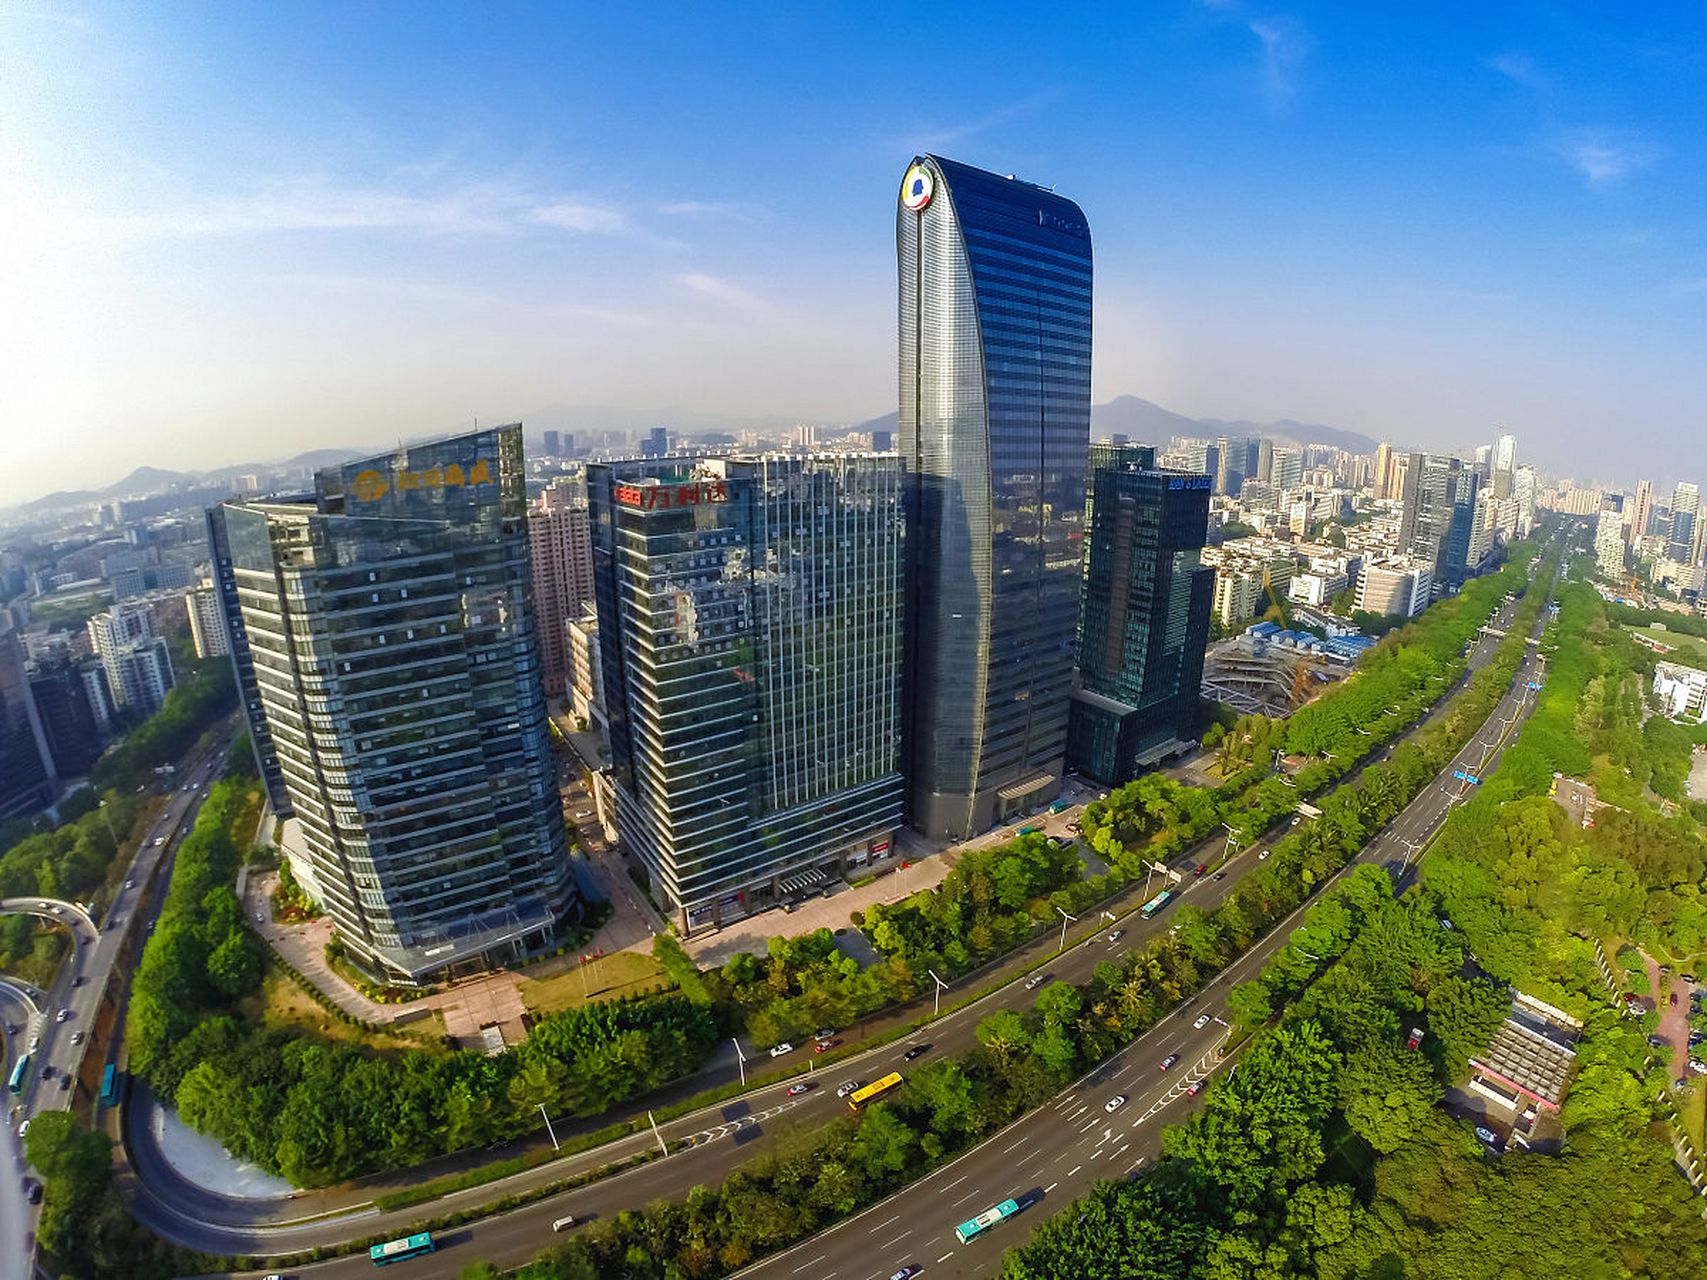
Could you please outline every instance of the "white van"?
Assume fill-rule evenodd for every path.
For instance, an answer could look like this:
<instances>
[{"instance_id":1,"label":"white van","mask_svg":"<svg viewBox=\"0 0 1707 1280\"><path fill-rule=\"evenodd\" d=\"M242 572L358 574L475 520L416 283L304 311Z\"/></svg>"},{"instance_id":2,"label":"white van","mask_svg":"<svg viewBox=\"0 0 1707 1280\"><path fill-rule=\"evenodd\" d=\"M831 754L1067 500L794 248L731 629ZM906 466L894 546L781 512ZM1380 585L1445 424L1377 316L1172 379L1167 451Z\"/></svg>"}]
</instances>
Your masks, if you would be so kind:
<instances>
[{"instance_id":1,"label":"white van","mask_svg":"<svg viewBox=\"0 0 1707 1280\"><path fill-rule=\"evenodd\" d=\"M567 1215L553 1222L552 1229L555 1232L559 1232L569 1228L575 1225L575 1218L571 1215Z\"/></svg>"}]
</instances>

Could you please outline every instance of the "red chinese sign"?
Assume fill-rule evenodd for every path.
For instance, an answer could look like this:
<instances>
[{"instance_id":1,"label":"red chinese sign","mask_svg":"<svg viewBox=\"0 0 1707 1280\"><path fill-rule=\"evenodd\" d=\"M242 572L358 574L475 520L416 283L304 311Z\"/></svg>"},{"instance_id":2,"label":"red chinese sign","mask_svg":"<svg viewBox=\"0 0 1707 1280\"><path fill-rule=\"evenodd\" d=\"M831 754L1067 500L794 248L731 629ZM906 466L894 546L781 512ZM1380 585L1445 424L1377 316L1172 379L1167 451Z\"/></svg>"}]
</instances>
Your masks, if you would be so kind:
<instances>
[{"instance_id":1,"label":"red chinese sign","mask_svg":"<svg viewBox=\"0 0 1707 1280\"><path fill-rule=\"evenodd\" d=\"M727 482L719 480L672 485L618 485L615 489L615 498L618 504L631 508L649 511L682 509L708 503L721 503L727 501Z\"/></svg>"}]
</instances>

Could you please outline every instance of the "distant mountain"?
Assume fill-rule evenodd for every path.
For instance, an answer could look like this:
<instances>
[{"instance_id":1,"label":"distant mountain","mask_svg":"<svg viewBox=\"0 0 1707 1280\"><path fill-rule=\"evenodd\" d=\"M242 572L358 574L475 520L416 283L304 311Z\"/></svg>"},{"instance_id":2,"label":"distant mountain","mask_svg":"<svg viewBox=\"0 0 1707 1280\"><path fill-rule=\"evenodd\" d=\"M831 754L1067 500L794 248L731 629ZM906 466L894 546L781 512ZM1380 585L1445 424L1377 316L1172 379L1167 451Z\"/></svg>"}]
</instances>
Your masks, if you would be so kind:
<instances>
[{"instance_id":1,"label":"distant mountain","mask_svg":"<svg viewBox=\"0 0 1707 1280\"><path fill-rule=\"evenodd\" d=\"M1284 419L1263 423L1241 420L1202 419L1185 416L1138 397L1125 395L1092 407L1091 424L1093 438L1123 433L1135 441L1164 445L1170 437L1263 436L1305 444L1322 444L1357 453L1373 453L1378 442L1354 431ZM864 432L879 430L896 431L899 415L893 412L860 424L857 430Z\"/></svg>"},{"instance_id":2,"label":"distant mountain","mask_svg":"<svg viewBox=\"0 0 1707 1280\"><path fill-rule=\"evenodd\" d=\"M197 474L143 466L136 469L126 477L101 491L105 496L118 497L153 494L174 486L194 483L200 478Z\"/></svg>"}]
</instances>

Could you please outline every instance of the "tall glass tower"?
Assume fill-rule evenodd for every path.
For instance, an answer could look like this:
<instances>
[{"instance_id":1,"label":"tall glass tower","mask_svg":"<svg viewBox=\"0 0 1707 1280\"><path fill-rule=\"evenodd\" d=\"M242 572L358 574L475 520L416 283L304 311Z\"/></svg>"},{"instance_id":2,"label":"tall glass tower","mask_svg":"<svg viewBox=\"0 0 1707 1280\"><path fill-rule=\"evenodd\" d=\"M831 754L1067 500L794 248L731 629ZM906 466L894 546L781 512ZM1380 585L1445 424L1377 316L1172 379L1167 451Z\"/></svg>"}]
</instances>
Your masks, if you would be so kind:
<instances>
[{"instance_id":1,"label":"tall glass tower","mask_svg":"<svg viewBox=\"0 0 1707 1280\"><path fill-rule=\"evenodd\" d=\"M1044 188L934 156L921 156L908 166L898 202L900 452L909 477L906 742L909 809L913 826L935 838L963 838L1055 795L1063 772L1078 601L1090 408L1092 257L1088 224L1077 204Z\"/></svg>"},{"instance_id":2,"label":"tall glass tower","mask_svg":"<svg viewBox=\"0 0 1707 1280\"><path fill-rule=\"evenodd\" d=\"M533 613L520 425L421 444L317 473L315 493L291 500L224 503L213 523L222 538L220 589L239 616L254 693L244 692L251 721L271 742L263 762L291 801L286 849L297 877L332 918L351 956L377 977L403 984L515 959L554 941L559 923L579 910L547 730Z\"/></svg>"}]
</instances>

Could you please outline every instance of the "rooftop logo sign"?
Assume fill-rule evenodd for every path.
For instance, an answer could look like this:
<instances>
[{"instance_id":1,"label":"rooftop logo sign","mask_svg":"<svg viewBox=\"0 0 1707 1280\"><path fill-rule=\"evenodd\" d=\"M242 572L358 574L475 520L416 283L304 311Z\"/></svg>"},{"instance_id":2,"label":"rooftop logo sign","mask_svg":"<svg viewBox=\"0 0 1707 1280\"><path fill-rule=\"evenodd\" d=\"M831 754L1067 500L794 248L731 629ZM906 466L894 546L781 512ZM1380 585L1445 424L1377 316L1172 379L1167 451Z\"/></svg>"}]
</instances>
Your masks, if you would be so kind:
<instances>
[{"instance_id":1,"label":"rooftop logo sign","mask_svg":"<svg viewBox=\"0 0 1707 1280\"><path fill-rule=\"evenodd\" d=\"M904 177L901 195L901 202L906 209L915 213L923 211L929 205L934 193L934 179L930 170L924 164L913 164Z\"/></svg>"},{"instance_id":2,"label":"rooftop logo sign","mask_svg":"<svg viewBox=\"0 0 1707 1280\"><path fill-rule=\"evenodd\" d=\"M618 485L615 489L615 502L625 507L647 511L683 509L704 504L727 502L727 482L719 480L671 485Z\"/></svg>"},{"instance_id":3,"label":"rooftop logo sign","mask_svg":"<svg viewBox=\"0 0 1707 1280\"><path fill-rule=\"evenodd\" d=\"M456 462L446 466L398 471L391 474L372 468L358 472L351 484L351 495L362 501L375 501L383 497L394 488L399 494L428 488L433 490L491 483L493 479L488 461L481 458L466 468Z\"/></svg>"}]
</instances>

